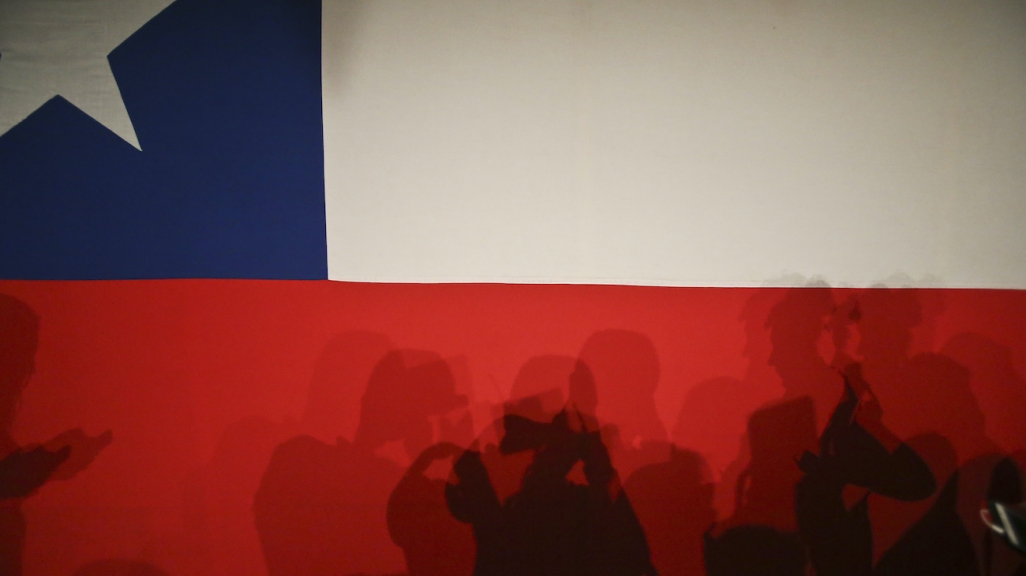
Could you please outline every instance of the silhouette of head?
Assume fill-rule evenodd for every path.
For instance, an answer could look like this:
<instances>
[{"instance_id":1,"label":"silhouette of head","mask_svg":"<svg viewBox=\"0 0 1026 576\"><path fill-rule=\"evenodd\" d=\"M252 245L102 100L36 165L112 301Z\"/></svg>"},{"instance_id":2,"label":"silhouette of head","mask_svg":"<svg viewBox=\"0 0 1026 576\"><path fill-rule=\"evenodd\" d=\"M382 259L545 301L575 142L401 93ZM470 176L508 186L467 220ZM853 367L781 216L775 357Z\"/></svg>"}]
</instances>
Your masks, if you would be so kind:
<instances>
[{"instance_id":1,"label":"silhouette of head","mask_svg":"<svg viewBox=\"0 0 1026 576\"><path fill-rule=\"evenodd\" d=\"M23 391L35 369L35 354L38 346L39 326L39 318L27 304L11 296L0 294L0 429L8 430L13 423L14 415Z\"/></svg>"},{"instance_id":2,"label":"silhouette of head","mask_svg":"<svg viewBox=\"0 0 1026 576\"><path fill-rule=\"evenodd\" d=\"M455 382L448 364L435 353L416 350L391 351L379 361L371 375L361 406L361 419L357 429L355 443L372 451L391 441L401 440L410 458L414 458L435 441L430 417L444 414L467 404L467 397L455 394Z\"/></svg>"},{"instance_id":3,"label":"silhouette of head","mask_svg":"<svg viewBox=\"0 0 1026 576\"><path fill-rule=\"evenodd\" d=\"M1023 501L1023 493L1021 475L1017 465L1013 459L1006 457L997 463L993 469L986 496L987 500L991 500L1009 504L1017 504Z\"/></svg>"},{"instance_id":4,"label":"silhouette of head","mask_svg":"<svg viewBox=\"0 0 1026 576\"><path fill-rule=\"evenodd\" d=\"M575 362L573 371L569 377L569 402L575 409L585 414L594 415L598 404L598 398L595 380L587 364L579 360Z\"/></svg>"},{"instance_id":5,"label":"silhouette of head","mask_svg":"<svg viewBox=\"0 0 1026 576\"><path fill-rule=\"evenodd\" d=\"M832 315L835 305L830 288L803 288L788 290L783 300L774 306L765 323L769 330L773 348L768 361L779 374L785 387L792 393L795 386L801 386L809 380L808 375L810 371L821 369L825 363L819 351L819 340L824 337L827 319Z\"/></svg>"},{"instance_id":6,"label":"silhouette of head","mask_svg":"<svg viewBox=\"0 0 1026 576\"><path fill-rule=\"evenodd\" d=\"M574 369L575 360L569 356L545 355L531 358L521 367L513 383L505 409L505 413L515 413L525 417L540 421L547 421L562 409L565 402L568 382Z\"/></svg>"},{"instance_id":7,"label":"silhouette of head","mask_svg":"<svg viewBox=\"0 0 1026 576\"><path fill-rule=\"evenodd\" d=\"M910 289L882 289L874 288L863 292L858 298L859 315L858 326L860 340L857 352L868 361L879 359L900 358L908 354L913 338L912 330L922 322L922 313L917 291Z\"/></svg>"},{"instance_id":8,"label":"silhouette of head","mask_svg":"<svg viewBox=\"0 0 1026 576\"><path fill-rule=\"evenodd\" d=\"M738 318L744 325L746 338L743 356L748 359L752 366L764 366L768 364L770 355L772 351L772 344L767 329L769 316L774 306L780 302L782 295L781 290L771 289L759 289L746 302Z\"/></svg>"},{"instance_id":9,"label":"silhouette of head","mask_svg":"<svg viewBox=\"0 0 1026 576\"><path fill-rule=\"evenodd\" d=\"M566 411L562 411L553 418L551 423L538 422L515 415L507 415L504 419L505 434L499 446L501 453L511 454L529 450L535 450L535 457L527 473L528 477L535 479L563 480L581 456L582 433L573 431L569 424L569 416Z\"/></svg>"},{"instance_id":10,"label":"silhouette of head","mask_svg":"<svg viewBox=\"0 0 1026 576\"><path fill-rule=\"evenodd\" d=\"M814 406L810 398L805 396L794 399L775 403L759 409L750 416L748 423L748 434L751 453L750 468L755 472L762 470L785 470L793 474L798 474L795 458L801 455L805 450L815 450L817 437ZM767 474L775 480L780 480L778 472Z\"/></svg>"},{"instance_id":11,"label":"silhouette of head","mask_svg":"<svg viewBox=\"0 0 1026 576\"><path fill-rule=\"evenodd\" d=\"M333 441L340 436L353 440L359 422L360 401L375 366L394 347L387 336L371 332L357 331L347 331L336 335L325 345L315 365L307 402L302 418L302 423L306 432L325 441Z\"/></svg>"},{"instance_id":12,"label":"silhouette of head","mask_svg":"<svg viewBox=\"0 0 1026 576\"><path fill-rule=\"evenodd\" d=\"M612 329L597 332L587 339L579 355L580 361L585 364L593 379L598 415L603 420L617 424L625 443L632 444L639 440L666 440L666 431L657 414L653 397L658 385L660 374L660 366L656 348L647 336L633 331ZM581 383L585 382L584 373L580 371ZM586 392L582 385L581 392Z\"/></svg>"},{"instance_id":13,"label":"silhouette of head","mask_svg":"<svg viewBox=\"0 0 1026 576\"><path fill-rule=\"evenodd\" d=\"M985 426L986 434L998 443L1004 450L1010 452L1024 446L1026 439L1026 391L1026 381L1017 373L1011 349L979 334L969 333L960 333L949 340L942 349L941 353L952 358L970 371L972 391L986 417Z\"/></svg>"}]
</instances>

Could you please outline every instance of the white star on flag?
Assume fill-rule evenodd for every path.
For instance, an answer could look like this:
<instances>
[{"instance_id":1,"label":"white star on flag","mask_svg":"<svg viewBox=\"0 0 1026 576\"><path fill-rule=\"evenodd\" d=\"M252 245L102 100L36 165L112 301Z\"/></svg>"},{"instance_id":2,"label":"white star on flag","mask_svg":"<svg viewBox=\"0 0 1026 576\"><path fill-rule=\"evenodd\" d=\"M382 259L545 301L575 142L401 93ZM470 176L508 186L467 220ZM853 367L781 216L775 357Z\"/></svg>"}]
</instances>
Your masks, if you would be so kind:
<instances>
[{"instance_id":1,"label":"white star on flag","mask_svg":"<svg viewBox=\"0 0 1026 576\"><path fill-rule=\"evenodd\" d=\"M0 0L0 135L4 134L54 97L60 96L141 151L138 139L107 58L108 54L147 22L171 4L172 0Z\"/></svg>"}]
</instances>

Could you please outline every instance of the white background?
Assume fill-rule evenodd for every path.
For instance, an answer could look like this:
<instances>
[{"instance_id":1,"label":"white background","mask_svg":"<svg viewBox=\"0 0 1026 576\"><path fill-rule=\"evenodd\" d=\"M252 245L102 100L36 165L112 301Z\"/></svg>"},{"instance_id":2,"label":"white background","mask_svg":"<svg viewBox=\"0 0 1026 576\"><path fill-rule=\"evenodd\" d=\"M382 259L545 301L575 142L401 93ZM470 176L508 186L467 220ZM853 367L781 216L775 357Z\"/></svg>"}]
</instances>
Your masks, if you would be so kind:
<instances>
[{"instance_id":1,"label":"white background","mask_svg":"<svg viewBox=\"0 0 1026 576\"><path fill-rule=\"evenodd\" d=\"M325 0L323 27L323 91L329 278L359 281L577 282L720 286L800 283L815 277L835 285L908 284L979 287L1026 287L1026 3L1019 1L911 1L693 0L673 2L450 0L356 2Z\"/></svg>"}]
</instances>

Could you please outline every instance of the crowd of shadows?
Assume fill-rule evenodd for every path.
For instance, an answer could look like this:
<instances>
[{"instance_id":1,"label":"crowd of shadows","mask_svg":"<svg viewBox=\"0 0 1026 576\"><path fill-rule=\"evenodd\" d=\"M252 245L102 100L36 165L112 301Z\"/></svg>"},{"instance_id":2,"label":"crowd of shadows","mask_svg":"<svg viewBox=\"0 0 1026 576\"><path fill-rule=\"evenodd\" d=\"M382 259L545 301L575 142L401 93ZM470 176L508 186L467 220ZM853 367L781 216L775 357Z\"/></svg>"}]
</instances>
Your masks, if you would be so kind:
<instances>
[{"instance_id":1,"label":"crowd of shadows","mask_svg":"<svg viewBox=\"0 0 1026 576\"><path fill-rule=\"evenodd\" d=\"M185 482L185 520L191 533L206 534L210 502L219 502L223 518L236 519L239 533L256 528L255 544L242 537L221 540L236 561L263 560L243 570L281 576L382 574L437 575L685 575L876 576L881 575L1026 576L1023 558L995 538L978 519L981 503L989 499L1021 506L1023 483L1019 472L1026 459L1026 386L1016 373L1007 349L979 334L962 333L935 352L912 354L913 327L929 329L940 308L931 293L912 290L867 290L839 299L830 288L756 291L745 308L748 368L741 378L715 378L690 389L673 430L667 430L655 411L660 361L650 338L628 330L602 330L589 337L576 357L541 355L525 362L503 404L485 407L458 391L461 363L429 351L398 349L383 334L345 331L330 342L316 368L307 408L299 422L278 424L259 418L242 420L227 431L211 462ZM112 438L110 431L94 438L73 430L40 446L18 447L9 437L18 397L31 375L39 321L23 302L3 296L2 403L0 479L0 574L19 574L25 527L19 504L49 479L68 478L86 467ZM80 574L162 574L154 566L111 560L83 567ZM354 430L341 430L338 422L358 422Z\"/></svg>"},{"instance_id":2,"label":"crowd of shadows","mask_svg":"<svg viewBox=\"0 0 1026 576\"><path fill-rule=\"evenodd\" d=\"M653 396L660 374L654 345L642 333L604 330L590 337L577 357L543 356L530 359L521 369L506 403L494 410L492 423L474 438L469 399L456 393L453 364L430 352L389 349L370 369L354 440L323 441L301 434L277 446L256 492L253 514L271 575L386 573L389 540L400 547L408 574L695 575L997 575L1026 574L1020 556L996 542L977 519L982 500L1021 503L1024 422L1006 417L989 437L971 375L983 377L984 402L1005 404L1000 413L1026 414L1026 391L997 344L972 333L952 338L942 354L909 354L913 328L928 320L915 291L868 291L838 303L829 289L758 293L746 307L751 368L742 379L723 378L700 384L688 395L672 437L656 416ZM735 460L721 463L721 482L714 482L707 461L697 449L707 435L739 436ZM347 351L389 348L378 335L349 333L343 339ZM832 341L833 358L823 358L823 334ZM405 470L395 462L405 456L411 463Z\"/></svg>"}]
</instances>

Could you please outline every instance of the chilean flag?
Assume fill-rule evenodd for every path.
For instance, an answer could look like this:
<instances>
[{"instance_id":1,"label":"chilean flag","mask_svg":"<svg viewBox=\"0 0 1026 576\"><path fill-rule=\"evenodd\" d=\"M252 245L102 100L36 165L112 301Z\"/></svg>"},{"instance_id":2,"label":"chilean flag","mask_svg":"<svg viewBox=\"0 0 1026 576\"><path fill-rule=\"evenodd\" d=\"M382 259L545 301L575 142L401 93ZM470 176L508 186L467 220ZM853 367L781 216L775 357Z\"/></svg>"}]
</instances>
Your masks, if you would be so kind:
<instances>
[{"instance_id":1,"label":"chilean flag","mask_svg":"<svg viewBox=\"0 0 1026 576\"><path fill-rule=\"evenodd\" d=\"M757 497L759 442L808 417L785 459L789 468L822 433L843 391L844 366L860 365L889 432L919 447L941 486L952 473L1026 451L1026 132L1026 11L1020 3L922 5L889 3L544 1L66 0L0 0L0 309L6 355L27 354L31 367L4 437L12 447L40 444L69 428L113 432L113 442L71 480L47 482L20 504L28 534L17 555L27 574L91 574L107 565L184 574L256 574L300 568L284 550L266 497L281 448L348 450L379 477L356 486L366 523L334 525L343 534L317 550L345 550L333 565L298 554L326 573L427 573L387 508L392 489L418 459L401 421L370 414L372 402L392 398L406 416L430 404L431 439L484 447L496 418L529 405L549 416L570 401L617 429L613 458L647 535L652 561L662 572L702 573L700 529L680 550L655 517L664 502L631 474L685 453L694 455L696 518L795 530L791 484L784 483L784 516L751 512L738 485ZM870 504L875 562L895 562L888 553L926 509L902 508L875 492ZM411 372L442 361L446 382L428 395L374 392L375 375L393 360ZM962 482L961 513L980 565L1013 561L984 548L969 500L986 492L991 467ZM596 387L590 396L572 387L585 363ZM382 418L379 443L362 444L370 418ZM20 334L11 322L25 308L36 327Z\"/></svg>"}]
</instances>

